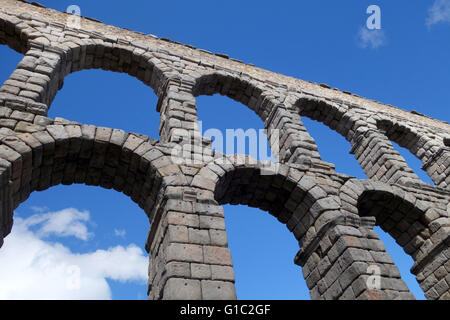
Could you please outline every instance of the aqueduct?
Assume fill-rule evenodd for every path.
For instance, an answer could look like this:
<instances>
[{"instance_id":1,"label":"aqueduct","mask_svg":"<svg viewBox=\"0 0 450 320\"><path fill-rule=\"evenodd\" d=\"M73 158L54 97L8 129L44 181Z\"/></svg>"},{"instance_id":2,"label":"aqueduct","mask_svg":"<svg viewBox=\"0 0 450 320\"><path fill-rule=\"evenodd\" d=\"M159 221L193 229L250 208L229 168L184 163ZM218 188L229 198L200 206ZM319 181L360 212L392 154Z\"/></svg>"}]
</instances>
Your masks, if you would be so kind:
<instances>
[{"instance_id":1,"label":"aqueduct","mask_svg":"<svg viewBox=\"0 0 450 320\"><path fill-rule=\"evenodd\" d=\"M299 243L299 251L295 259L305 277L312 299L414 299L394 263L373 228L375 224L390 234L415 262L412 271L428 299L450 299L450 127L448 123L366 99L350 93L270 72L219 53L213 53L169 40L107 25L90 18L81 18L79 28L67 25L68 14L45 8L39 4L12 0L0 0L0 42L25 55L16 69L0 89L0 245L12 229L14 209L28 198L29 194L60 184L82 183L116 190L127 195L145 211L151 223L146 246L150 256L148 293L150 299L236 299L231 255L228 248L222 204L242 204L262 209L273 215L291 231ZM160 140L115 129L82 124L59 118L52 119L46 116L51 103L69 73L92 68L126 73L151 87L159 97L157 109L160 114ZM238 155L225 156L211 149L210 142L198 133L196 96L217 93L238 101L254 111L263 121L269 135L276 129L279 133L278 168L271 174L263 174L263 164ZM302 116L319 121L346 138L352 145L352 152L367 175L368 180L361 180L336 172L333 165L322 160L314 140L303 126ZM434 185L422 182L393 147L391 140L408 149L421 160ZM374 266L380 271L381 285L376 289L367 285ZM176 157L172 150L185 145L190 146L189 159Z\"/></svg>"}]
</instances>

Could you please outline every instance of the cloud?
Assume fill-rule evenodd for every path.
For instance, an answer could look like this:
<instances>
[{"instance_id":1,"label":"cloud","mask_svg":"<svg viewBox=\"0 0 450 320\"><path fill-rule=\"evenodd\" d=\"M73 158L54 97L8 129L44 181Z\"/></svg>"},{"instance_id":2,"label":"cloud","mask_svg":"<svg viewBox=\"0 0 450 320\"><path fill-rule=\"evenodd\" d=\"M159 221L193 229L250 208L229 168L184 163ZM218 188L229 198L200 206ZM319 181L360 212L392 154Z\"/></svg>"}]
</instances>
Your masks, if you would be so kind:
<instances>
[{"instance_id":1,"label":"cloud","mask_svg":"<svg viewBox=\"0 0 450 320\"><path fill-rule=\"evenodd\" d=\"M428 16L426 20L426 24L429 28L430 27L435 24L442 22L450 22L450 0L435 0L434 4L429 8L428 12Z\"/></svg>"},{"instance_id":2,"label":"cloud","mask_svg":"<svg viewBox=\"0 0 450 320\"><path fill-rule=\"evenodd\" d=\"M87 222L89 216L87 212L81 212L71 208L48 214L34 215L27 219L15 218L15 222L12 232L5 240L4 246L0 250L0 300L15 299L112 299L112 294L107 279L123 282L132 281L143 283L147 282L147 273L148 259L140 248L133 244L128 245L127 247L117 246L102 250L81 254L74 253L68 248L60 243L43 241L42 237L50 233L63 236L71 235L77 237L81 236L78 231L81 221ZM59 217L64 213L71 215L70 223ZM37 225L41 226L36 232L29 228ZM78 226L73 228L73 224Z\"/></svg>"},{"instance_id":3,"label":"cloud","mask_svg":"<svg viewBox=\"0 0 450 320\"><path fill-rule=\"evenodd\" d=\"M45 206L31 206L30 209L35 212L40 213L44 212L49 210L49 208Z\"/></svg>"},{"instance_id":4,"label":"cloud","mask_svg":"<svg viewBox=\"0 0 450 320\"><path fill-rule=\"evenodd\" d=\"M117 237L125 238L126 234L126 230L116 229L114 229L114 232Z\"/></svg>"},{"instance_id":5,"label":"cloud","mask_svg":"<svg viewBox=\"0 0 450 320\"><path fill-rule=\"evenodd\" d=\"M94 235L89 233L86 225L84 224L90 220L89 212L85 211L79 211L73 208L68 208L60 211L43 214L35 214L24 221L28 227L39 227L37 233L41 238L53 235L63 237L73 236L85 241Z\"/></svg>"},{"instance_id":6,"label":"cloud","mask_svg":"<svg viewBox=\"0 0 450 320\"><path fill-rule=\"evenodd\" d=\"M386 44L386 40L387 40L383 30L382 29L378 29L370 30L365 27L361 27L359 32L358 35L358 39L360 47L365 48L370 48L374 49Z\"/></svg>"}]
</instances>

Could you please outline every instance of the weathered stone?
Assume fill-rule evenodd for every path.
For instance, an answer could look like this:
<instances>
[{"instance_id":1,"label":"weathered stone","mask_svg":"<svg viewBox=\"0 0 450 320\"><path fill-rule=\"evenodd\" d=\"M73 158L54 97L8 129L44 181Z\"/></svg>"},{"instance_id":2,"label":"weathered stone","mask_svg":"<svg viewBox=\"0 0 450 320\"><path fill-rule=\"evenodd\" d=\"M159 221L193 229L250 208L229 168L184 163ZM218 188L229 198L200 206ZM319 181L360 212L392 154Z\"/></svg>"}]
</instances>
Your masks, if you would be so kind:
<instances>
[{"instance_id":1,"label":"weathered stone","mask_svg":"<svg viewBox=\"0 0 450 320\"><path fill-rule=\"evenodd\" d=\"M211 246L205 246L203 247L204 255L204 259L205 263L221 265L232 265L231 256L228 248L217 247Z\"/></svg>"},{"instance_id":2,"label":"weathered stone","mask_svg":"<svg viewBox=\"0 0 450 320\"><path fill-rule=\"evenodd\" d=\"M196 262L203 263L203 252L202 247L198 245L184 244L173 243L168 246L167 251L167 262L173 261L177 261Z\"/></svg>"},{"instance_id":3,"label":"weathered stone","mask_svg":"<svg viewBox=\"0 0 450 320\"><path fill-rule=\"evenodd\" d=\"M235 277L233 269L231 266L230 266L211 265L211 274L212 280L216 280L235 281Z\"/></svg>"},{"instance_id":4,"label":"weathered stone","mask_svg":"<svg viewBox=\"0 0 450 320\"><path fill-rule=\"evenodd\" d=\"M202 298L206 300L236 300L236 293L234 285L230 282L218 281L201 280L202 292Z\"/></svg>"},{"instance_id":5,"label":"weathered stone","mask_svg":"<svg viewBox=\"0 0 450 320\"><path fill-rule=\"evenodd\" d=\"M412 256L415 263L412 269L428 299L450 299L450 245L448 216L450 212L450 172L449 125L414 112L410 113L322 85L304 82L256 68L221 54L217 55L169 40L159 41L150 36L146 44L142 35L128 30L116 30L92 19L89 30L69 28L59 22L67 20L67 14L40 8L35 4L5 0L0 26L0 42L26 55L0 90L0 245L11 230L13 210L35 190L43 190L58 184L84 183L122 192L141 207L149 217L151 225L146 246L150 256L149 297L153 299L235 299L234 276L227 238L222 204L247 205L269 212L288 227L299 242L301 249L294 260L301 266L313 299L413 299L374 228L375 222ZM141 80L155 91L159 98L157 109L161 114L160 142L138 133L127 133L122 130L75 123L67 119L46 117L52 101L69 73L90 68L97 68L126 73ZM279 163L263 164L244 155L224 155L212 149L212 140L201 136L197 115L196 96L221 94L240 102L254 111L263 120L270 145ZM369 179L359 180L335 171L335 165L322 160L315 142L305 127L300 116L318 121L339 133L352 144L351 150ZM391 140L408 149L419 158L435 185L424 184L395 149ZM378 271L382 273L381 289L368 289L367 280ZM256 221L248 226L249 232L260 227Z\"/></svg>"},{"instance_id":6,"label":"weathered stone","mask_svg":"<svg viewBox=\"0 0 450 320\"><path fill-rule=\"evenodd\" d=\"M191 275L190 264L186 262L170 262L166 264L166 272L168 277L175 277L190 278Z\"/></svg>"},{"instance_id":7,"label":"weathered stone","mask_svg":"<svg viewBox=\"0 0 450 320\"><path fill-rule=\"evenodd\" d=\"M166 300L198 300L202 299L202 294L201 285L199 280L194 280L178 278L170 278L165 285L164 288L163 298Z\"/></svg>"},{"instance_id":8,"label":"weathered stone","mask_svg":"<svg viewBox=\"0 0 450 320\"><path fill-rule=\"evenodd\" d=\"M207 264L198 264L192 263L191 266L191 273L193 278L198 279L211 279L211 266Z\"/></svg>"},{"instance_id":9,"label":"weathered stone","mask_svg":"<svg viewBox=\"0 0 450 320\"><path fill-rule=\"evenodd\" d=\"M211 229L225 230L225 222L223 218L214 217L204 216L200 216L200 228Z\"/></svg>"},{"instance_id":10,"label":"weathered stone","mask_svg":"<svg viewBox=\"0 0 450 320\"><path fill-rule=\"evenodd\" d=\"M210 243L210 239L209 235L208 230L204 230L198 229L189 228L189 241L190 243L199 244L208 244Z\"/></svg>"}]
</instances>

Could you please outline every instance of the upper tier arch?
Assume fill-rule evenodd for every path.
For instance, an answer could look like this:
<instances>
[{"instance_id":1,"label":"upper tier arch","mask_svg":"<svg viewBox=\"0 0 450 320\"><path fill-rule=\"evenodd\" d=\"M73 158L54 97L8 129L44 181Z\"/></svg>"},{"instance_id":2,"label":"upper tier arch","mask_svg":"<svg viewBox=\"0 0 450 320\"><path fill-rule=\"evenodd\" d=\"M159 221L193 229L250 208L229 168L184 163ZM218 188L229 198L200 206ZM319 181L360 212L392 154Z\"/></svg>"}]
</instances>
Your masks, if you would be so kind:
<instances>
[{"instance_id":1,"label":"upper tier arch","mask_svg":"<svg viewBox=\"0 0 450 320\"><path fill-rule=\"evenodd\" d=\"M275 105L279 103L280 97L269 87L253 79L239 75L235 75L220 71L203 74L194 80L195 83L192 89L193 96L210 95L219 94L230 98L246 106L252 110L265 122Z\"/></svg>"},{"instance_id":2,"label":"upper tier arch","mask_svg":"<svg viewBox=\"0 0 450 320\"><path fill-rule=\"evenodd\" d=\"M156 95L160 96L169 77L173 72L164 62L156 57L152 52L148 51L128 45L123 45L95 39L85 39L78 41L70 41L64 42L55 47L48 47L44 46L42 51L36 50L30 50L27 55L33 57L36 64L36 68L50 58L55 62L50 67L49 80L44 92L38 101L50 106L59 89L61 88L65 77L71 73L89 69L99 69L121 73L125 73L139 80L149 87L152 88ZM51 85L57 82L57 86Z\"/></svg>"}]
</instances>

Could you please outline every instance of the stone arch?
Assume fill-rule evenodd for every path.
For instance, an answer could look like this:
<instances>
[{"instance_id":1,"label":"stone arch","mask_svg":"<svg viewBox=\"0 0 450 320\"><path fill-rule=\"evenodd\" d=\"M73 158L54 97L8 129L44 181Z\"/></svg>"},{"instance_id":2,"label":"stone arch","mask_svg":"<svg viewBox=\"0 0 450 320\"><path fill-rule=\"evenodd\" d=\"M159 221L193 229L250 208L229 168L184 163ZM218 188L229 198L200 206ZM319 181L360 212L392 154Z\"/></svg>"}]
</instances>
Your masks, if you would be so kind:
<instances>
[{"instance_id":1,"label":"stone arch","mask_svg":"<svg viewBox=\"0 0 450 320\"><path fill-rule=\"evenodd\" d=\"M415 129L410 126L391 119L377 117L377 127L385 132L386 135L393 141L397 143L402 147L406 148L414 155L423 162L426 163L439 148L438 144L430 135L425 132L420 133Z\"/></svg>"},{"instance_id":2,"label":"stone arch","mask_svg":"<svg viewBox=\"0 0 450 320\"><path fill-rule=\"evenodd\" d=\"M49 107L57 93L63 86L64 78L71 73L87 69L98 69L129 74L153 89L158 96L162 93L163 89L171 70L162 60L161 55L159 59L152 54L149 47L145 50L131 45L125 45L115 42L110 42L95 38L74 40L66 40L56 45L50 44L47 38L41 37L29 41L30 46L14 74L20 74L22 81L15 86L28 93L23 97L33 102L45 105L41 114L46 115ZM20 95L12 90L12 94Z\"/></svg>"},{"instance_id":3,"label":"stone arch","mask_svg":"<svg viewBox=\"0 0 450 320\"><path fill-rule=\"evenodd\" d=\"M362 217L371 217L375 218L375 225L378 225L384 232L388 233L403 250L407 254L412 257L415 263L410 272L415 275L418 283L426 294L428 284L423 278L418 276L418 272L413 269L423 258L430 247L433 230L433 228L429 223L430 217L434 214L433 209L406 190L394 185L395 186L376 181L350 179L340 188L340 195L343 211L357 214ZM401 274L397 272L399 278Z\"/></svg>"},{"instance_id":4,"label":"stone arch","mask_svg":"<svg viewBox=\"0 0 450 320\"><path fill-rule=\"evenodd\" d=\"M256 113L264 123L274 107L278 103L276 95L266 86L253 79L220 71L205 74L195 79L195 84L192 90L194 96L219 94L230 98L245 105Z\"/></svg>"},{"instance_id":5,"label":"stone arch","mask_svg":"<svg viewBox=\"0 0 450 320\"><path fill-rule=\"evenodd\" d=\"M192 185L200 188L209 184L212 195L218 204L245 205L258 208L271 214L287 227L294 235L298 241L302 241L307 232L313 232L332 219L340 215L338 199L332 195L329 195L321 185L311 177L294 168L290 168L283 164L277 164L257 161L247 156L239 155L232 155L217 158L199 171L193 180Z\"/></svg>"},{"instance_id":6,"label":"stone arch","mask_svg":"<svg viewBox=\"0 0 450 320\"><path fill-rule=\"evenodd\" d=\"M418 182L419 178L407 164L405 160L393 146L392 144L382 131L377 128L375 118L369 114L365 114L365 118L352 111L353 107L335 103L326 100L303 96L295 104L299 114L320 122L342 135L352 146L350 151L358 161L369 179L395 183L406 179Z\"/></svg>"},{"instance_id":7,"label":"stone arch","mask_svg":"<svg viewBox=\"0 0 450 320\"><path fill-rule=\"evenodd\" d=\"M448 286L443 285L443 279L449 274L444 265L449 260L445 257L448 252L448 216L444 209L439 209L431 203L426 202L405 189L374 181L350 179L341 189L340 195L343 207L347 210L356 212L363 216L367 215L374 216L378 225L386 232L390 234L395 240L414 260L414 264L411 270L428 299L448 299Z\"/></svg>"},{"instance_id":8,"label":"stone arch","mask_svg":"<svg viewBox=\"0 0 450 320\"><path fill-rule=\"evenodd\" d=\"M433 133L425 131L421 132L415 128L411 126L392 119L377 117L377 127L384 132L387 137L402 147L408 150L417 158L421 161L423 165L422 168L437 185L445 187L444 183L447 176L444 174L445 168L440 168L434 164L439 157L439 152L445 149L443 142L439 143L436 138L439 138L439 132L433 132Z\"/></svg>"},{"instance_id":9,"label":"stone arch","mask_svg":"<svg viewBox=\"0 0 450 320\"><path fill-rule=\"evenodd\" d=\"M154 207L164 177L179 174L178 166L171 165L170 157L166 156L159 148L155 147L156 141L142 135L127 133L121 130L70 123L60 123L56 122L48 125L40 130L32 130L20 133L4 128L0 130L1 143L0 147L2 204L2 234L3 238L11 231L13 210L21 203L26 200L32 191L42 191L59 184L69 185L75 183L97 186L122 192L136 202L151 218ZM29 129L39 127L30 125Z\"/></svg>"},{"instance_id":10,"label":"stone arch","mask_svg":"<svg viewBox=\"0 0 450 320\"><path fill-rule=\"evenodd\" d=\"M153 55L152 51L146 50L131 45L123 45L119 43L97 40L99 39L88 39L80 41L78 47L73 48L73 53L72 58L66 66L66 71L70 73L86 69L100 69L114 72L125 73L136 78L154 90L158 96L167 78L167 71L162 70L168 67L162 60Z\"/></svg>"},{"instance_id":11,"label":"stone arch","mask_svg":"<svg viewBox=\"0 0 450 320\"><path fill-rule=\"evenodd\" d=\"M426 206L413 195L397 186L393 186L380 182L364 180L351 179L340 189L343 208L350 212L364 217L368 216L375 217L376 223L387 233L391 235L394 239L404 250L408 254L415 260L421 253L421 248L429 238L431 233L425 215L427 210Z\"/></svg>"},{"instance_id":12,"label":"stone arch","mask_svg":"<svg viewBox=\"0 0 450 320\"><path fill-rule=\"evenodd\" d=\"M5 45L18 53L25 55L29 51L31 40L31 34L33 33L36 38L39 34L39 33L36 29L29 27L27 23L15 16L2 13L0 13L0 45ZM1 95L0 100L2 102L14 100L22 102L24 97L18 97L20 91L24 88L22 82L18 87L17 85L21 81L17 81L19 76L13 78L14 72L10 78L3 83L0 84L0 91Z\"/></svg>"},{"instance_id":13,"label":"stone arch","mask_svg":"<svg viewBox=\"0 0 450 320\"><path fill-rule=\"evenodd\" d=\"M201 75L193 80L192 89L192 94L194 98L202 95L209 95L220 94L242 104L255 112L262 121L266 130L268 141L271 148L272 154L278 161L284 161L283 150L280 150L282 141L287 136L279 138L278 132L274 131L274 122L278 123L282 117L278 111L285 109L283 102L285 98L282 94L266 84L245 75L240 75L228 73L223 71L215 71Z\"/></svg>"},{"instance_id":14,"label":"stone arch","mask_svg":"<svg viewBox=\"0 0 450 320\"><path fill-rule=\"evenodd\" d=\"M351 109L344 105L339 105L326 100L303 95L304 96L297 97L294 103L294 107L300 116L304 116L316 121L323 123L331 129L337 132L350 142L353 138L354 133L352 130L355 126L357 120L351 111Z\"/></svg>"},{"instance_id":15,"label":"stone arch","mask_svg":"<svg viewBox=\"0 0 450 320\"><path fill-rule=\"evenodd\" d=\"M74 43L69 41L59 45L56 51L61 51L62 61L60 80L61 83L67 75L74 72L91 69L98 69L121 73L125 73L139 80L152 89L158 97L163 93L165 83L168 81L169 73L174 71L168 70L167 66L161 59L156 57L149 49L145 50L131 45L123 45L118 43L99 40L100 39L84 39Z\"/></svg>"},{"instance_id":16,"label":"stone arch","mask_svg":"<svg viewBox=\"0 0 450 320\"><path fill-rule=\"evenodd\" d=\"M338 208L339 204L331 197L327 193L312 177L283 164L277 165L273 164L272 171L268 164L254 160L247 156L233 155L231 156L224 156L213 161L199 171L192 181L191 185L197 188L208 186L212 197L217 205L229 204L234 205L246 205L250 207L258 208L269 213L286 226L290 232L291 231L301 247L305 238L313 235L315 230L340 215ZM308 273L304 273L309 289L312 289L314 280ZM316 298L313 292L311 298Z\"/></svg>"},{"instance_id":17,"label":"stone arch","mask_svg":"<svg viewBox=\"0 0 450 320\"><path fill-rule=\"evenodd\" d=\"M257 114L264 123L272 152L278 161L284 163L288 162L311 165L311 161L319 163L321 167L325 166L326 170L334 170L333 166L322 161L313 138L308 133L300 119L296 115L289 101L293 97L288 95L284 88L272 88L267 83L262 84L256 80L239 75L229 74L222 71L205 74L195 80L193 91L193 96L220 94L228 97L247 106Z\"/></svg>"},{"instance_id":18,"label":"stone arch","mask_svg":"<svg viewBox=\"0 0 450 320\"><path fill-rule=\"evenodd\" d=\"M321 123L342 136L351 143L354 136L354 129L357 124L357 120L355 116L348 106L339 104L323 99L303 94L296 94L290 97L290 104L294 114L298 119L305 131L305 135L310 137L312 147L308 146L307 149L315 148L317 154L317 158L321 159L316 143L307 130L303 125L301 118L306 117L310 119ZM334 169L334 164L330 164L333 171ZM293 144L295 147L295 142Z\"/></svg>"},{"instance_id":19,"label":"stone arch","mask_svg":"<svg viewBox=\"0 0 450 320\"><path fill-rule=\"evenodd\" d=\"M191 186L198 188L207 188L218 204L243 204L260 208L269 212L288 227L299 242L300 250L294 261L302 267L303 274L313 299L412 299L411 294L402 280L391 258L387 255L376 234L372 229L374 218L360 218L355 214L341 210L341 198L332 192L328 192L325 183L299 171L282 164L268 176L261 174L265 169L263 165L244 156L229 156L225 159L219 158L202 168L192 181ZM378 290L369 290L364 284L370 274L369 266L375 263L380 268L385 286Z\"/></svg>"}]
</instances>

